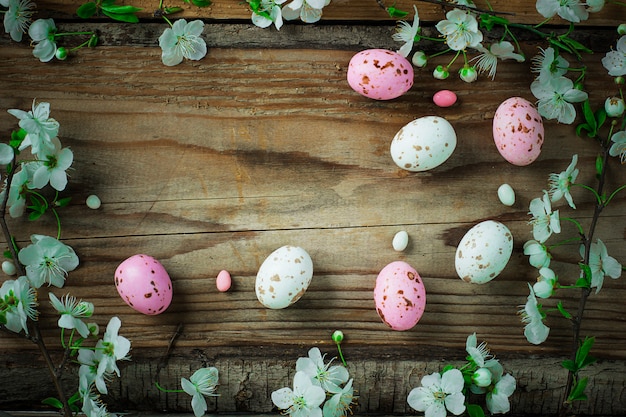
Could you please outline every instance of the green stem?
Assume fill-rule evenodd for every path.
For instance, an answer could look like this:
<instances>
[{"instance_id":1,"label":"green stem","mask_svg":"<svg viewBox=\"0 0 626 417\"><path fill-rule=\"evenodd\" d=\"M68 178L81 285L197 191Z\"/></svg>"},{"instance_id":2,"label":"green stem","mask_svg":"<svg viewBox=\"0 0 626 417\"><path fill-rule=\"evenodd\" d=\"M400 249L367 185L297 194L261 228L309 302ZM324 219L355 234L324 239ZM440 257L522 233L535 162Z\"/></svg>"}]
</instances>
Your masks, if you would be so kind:
<instances>
[{"instance_id":1,"label":"green stem","mask_svg":"<svg viewBox=\"0 0 626 417\"><path fill-rule=\"evenodd\" d=\"M563 220L568 221L574 224L577 228L581 236L584 236L584 230L581 225L578 221L572 218L566 217L560 217L560 220Z\"/></svg>"},{"instance_id":2,"label":"green stem","mask_svg":"<svg viewBox=\"0 0 626 417\"><path fill-rule=\"evenodd\" d=\"M551 250L565 244L575 241L579 241L582 239L579 237L572 237L559 242L553 245L548 246L548 250Z\"/></svg>"},{"instance_id":3,"label":"green stem","mask_svg":"<svg viewBox=\"0 0 626 417\"><path fill-rule=\"evenodd\" d=\"M605 206L609 204L610 201L614 198L616 194L625 189L626 189L626 185L623 185L618 188L609 196L604 204Z\"/></svg>"},{"instance_id":4,"label":"green stem","mask_svg":"<svg viewBox=\"0 0 626 417\"><path fill-rule=\"evenodd\" d=\"M347 367L347 364L344 358L340 344L341 343L336 343L339 355L343 365L346 367Z\"/></svg>"},{"instance_id":5,"label":"green stem","mask_svg":"<svg viewBox=\"0 0 626 417\"><path fill-rule=\"evenodd\" d=\"M57 211L53 208L51 208L51 210L55 217L57 224L57 240L60 240L61 236L61 225L59 216Z\"/></svg>"},{"instance_id":6,"label":"green stem","mask_svg":"<svg viewBox=\"0 0 626 417\"><path fill-rule=\"evenodd\" d=\"M175 390L171 390L163 388L157 383L159 382L155 382L155 386L161 391L167 393L184 393L185 391L181 389Z\"/></svg>"},{"instance_id":7,"label":"green stem","mask_svg":"<svg viewBox=\"0 0 626 417\"><path fill-rule=\"evenodd\" d=\"M576 183L571 183L572 186L578 186L587 190L593 193L596 199L597 203L598 204L603 204L601 196L599 195L595 189L584 184Z\"/></svg>"},{"instance_id":8,"label":"green stem","mask_svg":"<svg viewBox=\"0 0 626 417\"><path fill-rule=\"evenodd\" d=\"M82 35L92 35L95 33L93 32L68 32L64 33L55 33L54 35L55 39L57 37L67 36Z\"/></svg>"}]
</instances>

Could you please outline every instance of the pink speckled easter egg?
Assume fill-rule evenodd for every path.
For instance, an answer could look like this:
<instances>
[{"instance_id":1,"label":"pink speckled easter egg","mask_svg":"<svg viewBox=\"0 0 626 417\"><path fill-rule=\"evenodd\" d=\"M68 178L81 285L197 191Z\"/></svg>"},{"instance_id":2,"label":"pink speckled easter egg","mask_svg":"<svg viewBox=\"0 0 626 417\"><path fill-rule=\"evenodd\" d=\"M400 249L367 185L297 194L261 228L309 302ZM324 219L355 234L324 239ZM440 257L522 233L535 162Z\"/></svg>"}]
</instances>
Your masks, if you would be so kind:
<instances>
[{"instance_id":1,"label":"pink speckled easter egg","mask_svg":"<svg viewBox=\"0 0 626 417\"><path fill-rule=\"evenodd\" d=\"M368 49L360 52L353 56L348 66L347 79L350 86L357 92L366 97L378 100L389 100L399 97L405 93L412 87L414 79L414 72L411 63L403 56L395 52L382 49Z\"/></svg>"},{"instance_id":2,"label":"pink speckled easter egg","mask_svg":"<svg viewBox=\"0 0 626 417\"><path fill-rule=\"evenodd\" d=\"M422 316L426 303L426 294L424 285L418 272L407 263L402 261L396 261L389 264L382 269L377 277L374 292L374 298L377 311L383 322L393 329L401 331L410 329L416 325Z\"/></svg>"},{"instance_id":3,"label":"pink speckled easter egg","mask_svg":"<svg viewBox=\"0 0 626 417\"><path fill-rule=\"evenodd\" d=\"M137 311L147 315L156 315L165 311L171 303L172 297L172 285L170 277L161 263L151 256L143 254L138 254L130 257L121 263L116 270L115 275L115 286L120 296L129 306Z\"/></svg>"},{"instance_id":4,"label":"pink speckled easter egg","mask_svg":"<svg viewBox=\"0 0 626 417\"><path fill-rule=\"evenodd\" d=\"M504 159L514 165L521 166L529 165L537 159L540 154L544 139L544 129L542 119L534 105L522 97L512 97L501 103L495 113L493 123L493 136L497 149Z\"/></svg>"}]
</instances>

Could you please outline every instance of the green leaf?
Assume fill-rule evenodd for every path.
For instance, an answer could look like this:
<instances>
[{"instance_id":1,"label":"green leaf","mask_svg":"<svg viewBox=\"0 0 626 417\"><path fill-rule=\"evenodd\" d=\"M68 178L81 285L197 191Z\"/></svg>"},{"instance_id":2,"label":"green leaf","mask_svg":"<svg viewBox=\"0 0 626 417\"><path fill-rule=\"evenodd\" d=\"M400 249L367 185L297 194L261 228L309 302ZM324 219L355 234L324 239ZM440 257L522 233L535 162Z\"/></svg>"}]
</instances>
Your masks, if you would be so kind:
<instances>
[{"instance_id":1,"label":"green leaf","mask_svg":"<svg viewBox=\"0 0 626 417\"><path fill-rule=\"evenodd\" d=\"M58 409L60 410L63 409L63 405L60 400L57 399L53 397L49 397L43 400L42 399L42 403Z\"/></svg>"},{"instance_id":2,"label":"green leaf","mask_svg":"<svg viewBox=\"0 0 626 417\"><path fill-rule=\"evenodd\" d=\"M392 6L386 8L386 10L388 14L391 18L401 18L399 19L406 17L408 14L408 12L398 9Z\"/></svg>"},{"instance_id":3,"label":"green leaf","mask_svg":"<svg viewBox=\"0 0 626 417\"><path fill-rule=\"evenodd\" d=\"M25 138L27 134L25 130L21 128L21 129L16 131L12 131L10 140L9 145L16 150L18 149L22 142Z\"/></svg>"},{"instance_id":4,"label":"green leaf","mask_svg":"<svg viewBox=\"0 0 626 417\"><path fill-rule=\"evenodd\" d=\"M30 221L34 221L40 218L43 214L42 212L34 211L29 214L28 218Z\"/></svg>"},{"instance_id":5,"label":"green leaf","mask_svg":"<svg viewBox=\"0 0 626 417\"><path fill-rule=\"evenodd\" d=\"M586 123L582 123L578 125L576 129L576 135L580 137L581 136L583 131L586 131L588 136L590 137L594 137L595 135L595 133L592 134L592 130L590 126Z\"/></svg>"},{"instance_id":6,"label":"green leaf","mask_svg":"<svg viewBox=\"0 0 626 417\"><path fill-rule=\"evenodd\" d=\"M583 393L586 387L588 382L588 378L586 377L576 382L578 383L573 387L571 392L568 398L569 401L586 400L587 396Z\"/></svg>"},{"instance_id":7,"label":"green leaf","mask_svg":"<svg viewBox=\"0 0 626 417\"><path fill-rule=\"evenodd\" d=\"M489 31L491 31L495 25L507 26L510 22L506 19L502 17L492 15L485 13L480 15L480 26L483 27Z\"/></svg>"},{"instance_id":8,"label":"green leaf","mask_svg":"<svg viewBox=\"0 0 626 417\"><path fill-rule=\"evenodd\" d=\"M604 159L602 155L598 155L596 158L595 164L596 170L596 176L599 178L602 174L604 166Z\"/></svg>"},{"instance_id":9,"label":"green leaf","mask_svg":"<svg viewBox=\"0 0 626 417\"><path fill-rule=\"evenodd\" d=\"M164 10L164 14L168 15L176 13L182 12L184 9L180 7L166 7Z\"/></svg>"},{"instance_id":10,"label":"green leaf","mask_svg":"<svg viewBox=\"0 0 626 417\"><path fill-rule=\"evenodd\" d=\"M92 2L88 2L83 4L78 8L76 12L79 17L85 19L91 18L91 17L95 15L97 11L97 7L96 3Z\"/></svg>"},{"instance_id":11,"label":"green leaf","mask_svg":"<svg viewBox=\"0 0 626 417\"><path fill-rule=\"evenodd\" d=\"M564 50L573 54L576 54L576 51L575 51L567 45L560 40L553 38L548 39L548 40L552 46L556 47L557 49Z\"/></svg>"},{"instance_id":12,"label":"green leaf","mask_svg":"<svg viewBox=\"0 0 626 417\"><path fill-rule=\"evenodd\" d=\"M206 7L211 5L213 3L209 0L192 0L192 2L195 6L200 7Z\"/></svg>"},{"instance_id":13,"label":"green leaf","mask_svg":"<svg viewBox=\"0 0 626 417\"><path fill-rule=\"evenodd\" d=\"M583 274L583 276L578 279L575 284L576 287L583 288L589 288L591 287L591 283L592 275L591 268L587 265L581 262L579 265Z\"/></svg>"},{"instance_id":14,"label":"green leaf","mask_svg":"<svg viewBox=\"0 0 626 417\"><path fill-rule=\"evenodd\" d=\"M561 362L562 367L571 372L574 373L578 372L579 369L577 367L575 362L571 360L565 360Z\"/></svg>"},{"instance_id":15,"label":"green leaf","mask_svg":"<svg viewBox=\"0 0 626 417\"><path fill-rule=\"evenodd\" d=\"M72 198L70 197L64 197L66 198L62 198L56 201L55 204L58 207L63 207L67 206L70 202Z\"/></svg>"},{"instance_id":16,"label":"green leaf","mask_svg":"<svg viewBox=\"0 0 626 417\"><path fill-rule=\"evenodd\" d=\"M597 132L597 124L595 116L590 104L589 100L588 99L583 102L582 107L583 113L585 120L594 132L594 136L595 136L595 132Z\"/></svg>"},{"instance_id":17,"label":"green leaf","mask_svg":"<svg viewBox=\"0 0 626 417\"><path fill-rule=\"evenodd\" d=\"M467 404L467 405L466 409L469 416L470 417L485 417L484 411L482 407L476 404Z\"/></svg>"},{"instance_id":18,"label":"green leaf","mask_svg":"<svg viewBox=\"0 0 626 417\"><path fill-rule=\"evenodd\" d=\"M568 37L567 37L560 39L564 42L577 51L581 51L587 53L592 53L592 50L591 50L584 45L577 41Z\"/></svg>"},{"instance_id":19,"label":"green leaf","mask_svg":"<svg viewBox=\"0 0 626 417\"><path fill-rule=\"evenodd\" d=\"M13 259L12 253L8 250L5 250L3 253L4 257L8 259Z\"/></svg>"},{"instance_id":20,"label":"green leaf","mask_svg":"<svg viewBox=\"0 0 626 417\"><path fill-rule=\"evenodd\" d=\"M114 14L133 14L143 9L128 5L108 5L106 6L102 6L102 9L104 13L108 12Z\"/></svg>"},{"instance_id":21,"label":"green leaf","mask_svg":"<svg viewBox=\"0 0 626 417\"><path fill-rule=\"evenodd\" d=\"M103 10L103 13L107 16L114 20L130 23L137 23L139 20L137 16L133 14L121 14L113 13Z\"/></svg>"},{"instance_id":22,"label":"green leaf","mask_svg":"<svg viewBox=\"0 0 626 417\"><path fill-rule=\"evenodd\" d=\"M562 302L560 300L557 305L557 308L564 318L569 319L573 318L572 317L572 316L563 306Z\"/></svg>"},{"instance_id":23,"label":"green leaf","mask_svg":"<svg viewBox=\"0 0 626 417\"><path fill-rule=\"evenodd\" d=\"M587 360L589 352L593 345L595 341L595 337L586 337L581 346L577 349L575 361L579 370L583 368L590 363L595 362L595 359L591 358L593 362L588 362Z\"/></svg>"},{"instance_id":24,"label":"green leaf","mask_svg":"<svg viewBox=\"0 0 626 417\"><path fill-rule=\"evenodd\" d=\"M605 122L607 118L607 116L606 111L604 107L600 107L595 113L595 118L597 122L597 127L598 129L602 127Z\"/></svg>"}]
</instances>

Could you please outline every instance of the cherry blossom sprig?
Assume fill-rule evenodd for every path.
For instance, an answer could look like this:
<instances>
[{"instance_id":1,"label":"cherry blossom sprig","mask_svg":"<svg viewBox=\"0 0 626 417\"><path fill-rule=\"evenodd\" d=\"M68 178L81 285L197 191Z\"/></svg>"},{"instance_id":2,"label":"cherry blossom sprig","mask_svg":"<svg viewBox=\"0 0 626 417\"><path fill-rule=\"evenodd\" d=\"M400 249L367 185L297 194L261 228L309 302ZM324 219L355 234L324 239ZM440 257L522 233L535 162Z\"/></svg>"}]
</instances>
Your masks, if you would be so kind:
<instances>
[{"instance_id":1,"label":"cherry blossom sprig","mask_svg":"<svg viewBox=\"0 0 626 417\"><path fill-rule=\"evenodd\" d=\"M121 374L116 362L127 359L131 341L118 334L122 322L116 317L112 317L103 336L90 348L85 343L89 339L98 337L98 325L83 322L93 315L94 307L92 303L76 299L68 294L58 297L49 291L50 302L59 315L58 324L65 353L59 364L55 364L41 335L37 297L38 290L44 285L62 288L69 273L79 267L79 258L71 247L60 241L61 226L57 208L69 203L69 198L59 198L59 193L66 189L68 172L73 162L72 150L63 147L58 136L60 124L50 116L50 103L33 101L32 110L9 109L9 113L17 118L19 127L12 134L8 143L0 143L0 165L6 166L5 179L0 195L0 224L8 247L5 253L13 267L2 269L18 275L18 279L6 279L0 287L0 330L29 340L37 345L47 365L58 396L44 399L43 403L56 408L67 417L81 411L89 417L101 417L111 415L98 395L107 393L106 382ZM57 225L56 237L32 234L30 244L19 248L7 224L6 216L21 217L27 213L32 222L49 211L53 212ZM79 364L79 381L76 393L70 397L66 395L59 382L66 363L71 360ZM43 188L54 188L55 198L48 202Z\"/></svg>"},{"instance_id":2,"label":"cherry blossom sprig","mask_svg":"<svg viewBox=\"0 0 626 417\"><path fill-rule=\"evenodd\" d=\"M181 378L181 389L172 390L163 388L159 384L155 382L155 386L162 392L167 393L186 393L192 397L191 404L195 417L202 417L208 409L205 396L219 396L215 392L219 379L219 373L216 367L206 367L196 370L189 379L185 378Z\"/></svg>"},{"instance_id":3,"label":"cherry blossom sprig","mask_svg":"<svg viewBox=\"0 0 626 417\"><path fill-rule=\"evenodd\" d=\"M525 327L524 333L529 342L535 344L543 343L549 336L550 329L544 322L550 312L557 312L571 323L573 332L571 357L561 363L568 372L565 401L559 412L566 416L575 401L585 400L588 378L580 375L583 370L595 361L589 353L596 339L592 336L581 337L581 327L588 298L602 289L605 277L616 279L620 277L624 268L616 259L609 255L606 244L594 235L602 212L618 193L626 189L626 184L609 191L605 190L607 170L611 157L617 157L623 165L626 160L626 122L622 89L626 58L619 49L608 52L602 62L610 75L617 76L614 81L619 93L606 99L603 107L594 111L586 95L582 104L583 121L576 129L578 135L584 134L598 143L600 150L595 163L596 184L591 186L577 182L579 172L577 155L573 155L571 163L564 171L550 175L548 179L548 190L543 192L543 196L533 199L530 204L531 224L533 228L533 239L524 244L524 253L529 256L529 263L538 270L539 276L533 285L529 285L530 293L521 314ZM571 187L580 187L590 192L595 200L593 216L586 226L576 219L561 216L559 209L554 210L552 204L564 199L572 210L577 209L570 192ZM566 243L578 243L580 275L568 282L551 267L554 249ZM560 300L552 310L545 307L537 300L552 298L558 291L576 290L580 292L578 306L575 312L568 311ZM561 220L574 225L578 236L548 245L548 240L561 232ZM551 57L552 64L543 68L555 68L556 72L565 70L568 66L566 61ZM619 42L626 42L623 34Z\"/></svg>"},{"instance_id":4,"label":"cherry blossom sprig","mask_svg":"<svg viewBox=\"0 0 626 417\"><path fill-rule=\"evenodd\" d=\"M316 346L308 351L308 357L301 357L296 362L296 371L293 381L293 388L285 387L272 392L271 397L273 404L280 409L283 415L287 415L291 417L342 417L349 414L357 398L354 393L353 382L346 367L339 365L331 365L334 358L325 363L325 357Z\"/></svg>"},{"instance_id":5,"label":"cherry blossom sprig","mask_svg":"<svg viewBox=\"0 0 626 417\"><path fill-rule=\"evenodd\" d=\"M490 352L485 342L478 344L476 333L467 337L466 343L467 361L463 366L457 367L450 365L445 366L442 371L426 375L421 380L421 386L415 388L410 391L407 398L408 404L414 409L425 413L425 417L446 416L448 411L454 415L460 415L466 411L470 417L484 417L485 413L482 404L475 404L469 400L478 395L484 395L485 406L491 414L498 414L510 412L510 405L509 398L516 389L516 379L510 374L505 374L504 369L500 363Z\"/></svg>"}]
</instances>

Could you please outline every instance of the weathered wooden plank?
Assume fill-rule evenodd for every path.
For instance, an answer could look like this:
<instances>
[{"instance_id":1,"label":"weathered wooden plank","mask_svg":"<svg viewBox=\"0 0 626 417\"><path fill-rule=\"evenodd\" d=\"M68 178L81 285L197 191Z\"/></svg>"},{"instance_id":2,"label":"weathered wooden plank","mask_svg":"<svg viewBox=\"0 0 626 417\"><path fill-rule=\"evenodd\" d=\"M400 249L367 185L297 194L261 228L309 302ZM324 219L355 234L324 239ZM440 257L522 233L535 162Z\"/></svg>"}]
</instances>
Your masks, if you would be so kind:
<instances>
[{"instance_id":1,"label":"weathered wooden plank","mask_svg":"<svg viewBox=\"0 0 626 417\"><path fill-rule=\"evenodd\" d=\"M328 6L324 8L322 21L357 21L362 20L385 21L392 21L384 9L380 7L376 0L333 0ZM170 4L174 6L181 6L186 10L182 13L175 16L179 17L223 20L242 19L250 19L251 12L246 2L241 2L233 0L215 0L211 6L206 8L199 8L187 5L181 1ZM509 20L519 23L539 23L545 19L535 9L535 1L519 1L493 0L489 2L496 11L512 13L506 16ZM63 19L76 17L76 9L84 2L75 0L52 1L48 0L37 0L39 16L44 17L55 17ZM428 22L438 21L442 19L445 13L440 6L426 2L403 0L381 2L412 13L413 4L417 6L421 21ZM580 23L584 25L609 26L618 26L624 19L623 9L616 5L609 4L600 12L592 15L590 21ZM154 0L123 0L118 4L129 4L144 9L137 15L144 19L154 19L154 12L158 7L158 2ZM488 10L487 3L479 0L475 4L484 10ZM556 17L553 23L560 24L568 23Z\"/></svg>"},{"instance_id":2,"label":"weathered wooden plank","mask_svg":"<svg viewBox=\"0 0 626 417\"><path fill-rule=\"evenodd\" d=\"M68 191L76 200L62 215L63 237L81 256L81 268L71 275L65 290L96 303L96 320L103 326L112 314L122 317L122 333L133 341L133 358L112 396L121 408L188 410L188 398L156 393L152 387L158 361L178 323L185 323L171 362L160 374L165 385L175 385L183 373L198 364L216 364L222 372L222 396L214 402L212 411L271 412L270 391L288 384L296 359L314 344L333 352L329 336L336 327L346 331L362 402L358 412L409 413L404 398L423 374L440 368L443 360L462 360L465 339L473 330L503 357L522 385L514 400L518 411L537 414L554 412L565 375L558 367L563 346L571 339L567 322L551 319L552 338L539 348L526 344L517 312L535 275L520 250L529 235L527 201L538 195L549 173L566 168L573 152L580 154L581 180L591 181L596 148L589 140L574 137L573 127L547 122L546 143L540 160L526 168L514 167L502 161L491 140L491 119L497 104L514 93L529 97L530 74L525 65L500 63L497 81L468 85L456 80L436 84L428 73L418 75L413 91L393 102L372 102L352 92L344 80L350 51L212 49L204 61L166 68L160 64L158 48L106 47L81 52L74 62L47 65L34 62L27 47L0 48L1 108L28 108L33 98L51 102L53 115L61 124L61 139L75 151L75 167ZM607 280L605 291L591 299L584 330L599 338L594 353L605 359L593 376L598 389L582 411L597 414L623 414L625 318L623 281ZM372 290L379 268L397 258L409 261L422 273L429 294L427 312L415 330L394 333L384 326L373 309ZM459 132L459 146L447 164L429 173L409 174L394 166L387 151L394 132L413 118L429 114L445 115ZM456 244L471 225L489 217L506 222L516 241L514 256L502 276L487 286L468 286L456 277L452 261ZM306 295L293 307L280 311L264 310L254 295L254 277L260 264L270 251L286 243L304 245L314 258L316 275ZM118 297L112 285L113 270L123 258L142 251L161 259L175 282L175 303L164 315L149 318L133 312ZM1 337L0 346L6 366L0 372L20 382L0 390L2 408L34 404L46 388L22 400L24 374L48 377L17 352L31 347L23 341ZM606 212L598 231L616 259L626 259L625 198L620 195ZM451 109L436 109L429 97L444 86L458 92L460 103ZM36 225L13 220L20 245L35 231L54 233L50 218ZM494 191L506 180L518 190L518 202L512 209L500 205ZM216 291L213 277L224 267L233 273L234 289L225 295ZM562 248L559 269L576 277L577 252L570 246ZM391 238L400 227L408 231L413 242L404 254L391 250ZM564 213L590 218L592 199L576 189L577 212L563 208ZM591 80L592 100L600 103L612 90L608 78ZM609 187L626 182L624 167L613 160ZM98 193L104 202L101 210L89 211L82 205L86 195ZM11 115L0 113L0 131L8 132L16 123ZM44 313L50 313L44 290L40 296ZM44 331L52 347L57 347L53 331ZM590 67L597 73L603 71L596 56ZM54 319L42 318L43 328L51 327ZM564 227L564 237L576 232Z\"/></svg>"}]
</instances>

